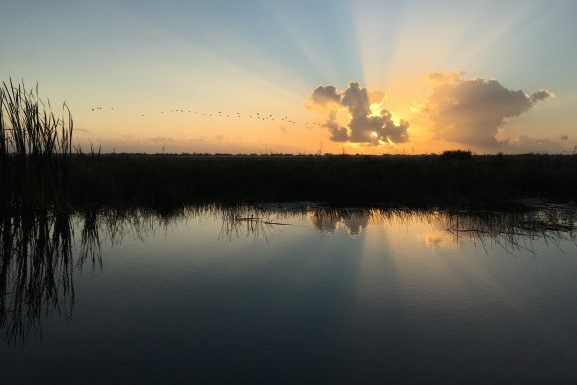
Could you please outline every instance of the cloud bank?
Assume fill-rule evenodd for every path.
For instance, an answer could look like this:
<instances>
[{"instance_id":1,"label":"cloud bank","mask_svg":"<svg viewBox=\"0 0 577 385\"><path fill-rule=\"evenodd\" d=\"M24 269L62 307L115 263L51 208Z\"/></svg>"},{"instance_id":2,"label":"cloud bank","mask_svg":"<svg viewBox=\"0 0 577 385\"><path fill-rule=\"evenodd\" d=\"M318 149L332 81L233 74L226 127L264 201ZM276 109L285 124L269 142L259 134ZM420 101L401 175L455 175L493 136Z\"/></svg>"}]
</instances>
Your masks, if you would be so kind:
<instances>
[{"instance_id":1,"label":"cloud bank","mask_svg":"<svg viewBox=\"0 0 577 385\"><path fill-rule=\"evenodd\" d=\"M545 90L540 90L531 94L521 90L515 91L505 88L497 80L487 80L479 78L471 79L465 79L461 71L451 73L433 73L429 75L429 79L436 83L432 93L426 102L424 110L432 121L436 139L468 145L490 148L507 145L507 142L499 142L496 138L497 133L504 127L506 119L519 116L533 108L538 102L554 96L552 92Z\"/></svg>"},{"instance_id":2,"label":"cloud bank","mask_svg":"<svg viewBox=\"0 0 577 385\"><path fill-rule=\"evenodd\" d=\"M392 120L392 115L387 109L382 109L375 115L371 110L371 104L368 91L355 82L350 82L346 90L340 90L331 85L317 87L310 96L311 102L325 111L327 115L327 119L324 125L329 131L331 140L337 142L347 142L373 144L374 145L405 142L409 140L408 132L409 122L402 120L397 124ZM337 115L343 109L347 110L350 117L349 123L343 125L338 122Z\"/></svg>"}]
</instances>

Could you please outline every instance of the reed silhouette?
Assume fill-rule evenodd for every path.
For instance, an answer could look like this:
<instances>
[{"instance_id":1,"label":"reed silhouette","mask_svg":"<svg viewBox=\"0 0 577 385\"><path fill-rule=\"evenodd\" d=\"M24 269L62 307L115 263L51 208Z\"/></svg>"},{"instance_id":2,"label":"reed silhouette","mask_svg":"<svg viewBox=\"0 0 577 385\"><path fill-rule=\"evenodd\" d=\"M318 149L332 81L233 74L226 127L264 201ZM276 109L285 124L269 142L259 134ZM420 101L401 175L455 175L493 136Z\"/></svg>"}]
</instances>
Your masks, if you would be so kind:
<instances>
[{"instance_id":1,"label":"reed silhouette","mask_svg":"<svg viewBox=\"0 0 577 385\"><path fill-rule=\"evenodd\" d=\"M3 82L0 88L0 175L2 182L0 189L0 210L5 212L10 211L41 210L54 209L58 210L67 209L69 204L70 165L73 148L72 140L73 130L73 119L65 102L62 107L62 115L58 116L53 112L49 101L44 101L39 97L38 84L34 89L28 90L23 82L15 84L11 79L7 82Z\"/></svg>"}]
</instances>

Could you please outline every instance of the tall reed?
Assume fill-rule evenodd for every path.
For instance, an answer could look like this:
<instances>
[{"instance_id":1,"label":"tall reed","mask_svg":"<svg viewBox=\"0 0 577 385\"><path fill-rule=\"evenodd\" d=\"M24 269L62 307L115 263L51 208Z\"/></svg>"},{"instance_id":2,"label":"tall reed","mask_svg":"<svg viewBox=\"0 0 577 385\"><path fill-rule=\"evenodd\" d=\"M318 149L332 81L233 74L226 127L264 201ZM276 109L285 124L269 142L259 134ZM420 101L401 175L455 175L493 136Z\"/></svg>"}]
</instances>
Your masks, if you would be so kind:
<instances>
[{"instance_id":1,"label":"tall reed","mask_svg":"<svg viewBox=\"0 0 577 385\"><path fill-rule=\"evenodd\" d=\"M3 183L0 189L0 205L3 210L50 209L63 209L68 205L71 161L72 151L73 120L68 106L63 102L61 115L57 116L53 111L49 101L44 102L39 96L38 87L28 90L23 81L15 84L11 79L7 82L3 82L0 88L0 174Z\"/></svg>"}]
</instances>

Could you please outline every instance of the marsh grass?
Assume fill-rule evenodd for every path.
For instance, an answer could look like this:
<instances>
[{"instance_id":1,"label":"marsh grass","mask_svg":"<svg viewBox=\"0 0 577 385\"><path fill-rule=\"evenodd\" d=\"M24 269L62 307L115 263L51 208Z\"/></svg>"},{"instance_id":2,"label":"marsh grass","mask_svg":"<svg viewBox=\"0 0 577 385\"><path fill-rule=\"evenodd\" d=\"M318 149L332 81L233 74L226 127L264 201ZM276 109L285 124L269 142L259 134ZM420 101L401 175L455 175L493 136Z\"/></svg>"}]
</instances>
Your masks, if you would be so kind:
<instances>
[{"instance_id":1,"label":"marsh grass","mask_svg":"<svg viewBox=\"0 0 577 385\"><path fill-rule=\"evenodd\" d=\"M512 209L529 200L548 200L568 203L577 201L577 155L522 155L455 157L445 157L438 155L406 156L190 156L163 156L128 154L73 157L73 168L71 197L74 208L90 204L112 207L144 207L162 211L189 205L213 203L236 204L295 202L306 201L350 206L377 205L393 207L495 208L501 210Z\"/></svg>"},{"instance_id":2,"label":"marsh grass","mask_svg":"<svg viewBox=\"0 0 577 385\"><path fill-rule=\"evenodd\" d=\"M54 113L49 101L43 101L39 96L38 86L28 90L24 82L14 83L11 78L8 82L3 82L0 88L0 174L3 182L0 193L1 209L5 211L40 210L54 209L58 210L67 209L69 198L70 166L73 149L72 139L73 131L73 120L68 106L64 102L60 116Z\"/></svg>"}]
</instances>

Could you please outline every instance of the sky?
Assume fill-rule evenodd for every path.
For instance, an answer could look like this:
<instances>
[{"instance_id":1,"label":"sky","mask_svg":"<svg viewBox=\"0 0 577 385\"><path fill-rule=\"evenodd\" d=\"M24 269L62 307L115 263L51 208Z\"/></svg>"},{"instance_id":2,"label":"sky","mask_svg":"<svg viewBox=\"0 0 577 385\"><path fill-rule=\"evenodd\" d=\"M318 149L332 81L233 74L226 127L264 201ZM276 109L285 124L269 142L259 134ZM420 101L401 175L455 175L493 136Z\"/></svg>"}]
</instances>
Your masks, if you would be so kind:
<instances>
[{"instance_id":1,"label":"sky","mask_svg":"<svg viewBox=\"0 0 577 385\"><path fill-rule=\"evenodd\" d=\"M30 88L38 84L40 96L58 107L65 101L73 114L75 139L79 145L101 147L103 152L277 153L418 154L465 148L476 153L574 153L577 143L577 35L575 26L576 0L435 0L389 0L210 0L137 0L0 0L0 81L23 81Z\"/></svg>"}]
</instances>

